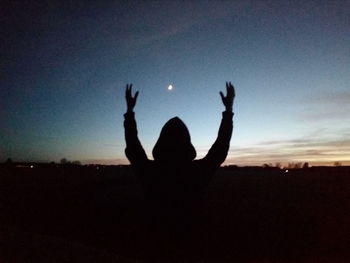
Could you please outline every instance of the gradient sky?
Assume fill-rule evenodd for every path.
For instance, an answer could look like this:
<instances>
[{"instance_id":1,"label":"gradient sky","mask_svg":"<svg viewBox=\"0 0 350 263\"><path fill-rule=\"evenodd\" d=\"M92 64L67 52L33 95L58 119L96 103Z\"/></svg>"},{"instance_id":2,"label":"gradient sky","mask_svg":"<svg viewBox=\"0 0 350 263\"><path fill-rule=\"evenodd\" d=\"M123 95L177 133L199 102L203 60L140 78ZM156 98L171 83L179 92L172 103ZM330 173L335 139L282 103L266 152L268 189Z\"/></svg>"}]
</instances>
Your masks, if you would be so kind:
<instances>
[{"instance_id":1,"label":"gradient sky","mask_svg":"<svg viewBox=\"0 0 350 263\"><path fill-rule=\"evenodd\" d=\"M0 162L10 157L16 161L59 161L62 157L87 163L121 164L128 163L124 154L123 114L126 109L124 98L125 83L132 83L140 93L135 110L140 139L149 157L163 125L170 118L178 116L188 125L198 158L204 156L216 137L223 107L218 91L225 90L225 81L232 81L236 88L234 128L230 151L225 164L256 165L267 163L309 162L313 164L332 164L337 161L350 165L350 1L334 1L126 1L86 4L88 1L73 1L69 4L51 1L33 4L13 1L3 6L1 13L0 132ZM174 88L171 92L166 89L170 83Z\"/></svg>"}]
</instances>

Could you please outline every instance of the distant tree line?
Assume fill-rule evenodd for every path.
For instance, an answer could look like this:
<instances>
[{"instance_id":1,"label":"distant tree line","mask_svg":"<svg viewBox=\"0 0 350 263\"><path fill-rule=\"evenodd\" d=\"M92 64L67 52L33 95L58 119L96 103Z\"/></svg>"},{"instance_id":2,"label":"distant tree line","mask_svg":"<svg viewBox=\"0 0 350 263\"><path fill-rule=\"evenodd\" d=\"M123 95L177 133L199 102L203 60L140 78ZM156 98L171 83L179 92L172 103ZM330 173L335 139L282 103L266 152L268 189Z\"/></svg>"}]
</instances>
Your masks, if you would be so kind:
<instances>
[{"instance_id":1,"label":"distant tree line","mask_svg":"<svg viewBox=\"0 0 350 263\"><path fill-rule=\"evenodd\" d=\"M60 164L65 165L70 164L77 165L81 165L81 162L77 160L73 161L67 160L66 158L62 158L60 161Z\"/></svg>"},{"instance_id":2,"label":"distant tree line","mask_svg":"<svg viewBox=\"0 0 350 263\"><path fill-rule=\"evenodd\" d=\"M276 162L274 166L272 163L265 163L261 166L264 168L268 168L275 167L280 169L282 168L293 169L308 168L310 167L308 162L303 162L305 163L299 162L295 162L297 163L292 162L287 164L286 166L281 166L283 165L279 162ZM60 161L60 164L65 165L70 165L68 164L77 165L81 165L81 162L77 160L71 161L66 158L62 158ZM14 163L12 159L8 157L4 163L5 164L10 165ZM339 167L342 166L342 163L338 161L333 162L333 166ZM51 162L51 164L55 164L55 162Z\"/></svg>"},{"instance_id":3,"label":"distant tree line","mask_svg":"<svg viewBox=\"0 0 350 263\"><path fill-rule=\"evenodd\" d=\"M60 161L60 164L66 164L81 165L81 162L77 160L73 161L67 160L66 158L62 158ZM5 162L3 163L8 164L12 164L17 162L14 162L11 158L7 158ZM54 164L56 163L53 161L49 163Z\"/></svg>"},{"instance_id":4,"label":"distant tree line","mask_svg":"<svg viewBox=\"0 0 350 263\"><path fill-rule=\"evenodd\" d=\"M303 169L309 168L309 164L308 162L302 163L303 162L298 162L296 163L292 162L290 163L289 163L285 166L283 168L292 169L296 169L305 168ZM267 163L263 164L263 168L268 168L275 167L281 169L282 167L281 163L280 162L276 162L274 166L272 163Z\"/></svg>"},{"instance_id":5,"label":"distant tree line","mask_svg":"<svg viewBox=\"0 0 350 263\"><path fill-rule=\"evenodd\" d=\"M272 163L266 163L262 165L264 169L265 168L269 168L274 167L278 168L297 169L301 169L301 168L305 169L310 167L310 166L308 162L301 163L303 162L298 162L294 163L294 162L289 163L285 166L283 167L280 162L276 162L274 166ZM342 166L342 163L338 161L337 161L333 163L333 166L339 167Z\"/></svg>"}]
</instances>

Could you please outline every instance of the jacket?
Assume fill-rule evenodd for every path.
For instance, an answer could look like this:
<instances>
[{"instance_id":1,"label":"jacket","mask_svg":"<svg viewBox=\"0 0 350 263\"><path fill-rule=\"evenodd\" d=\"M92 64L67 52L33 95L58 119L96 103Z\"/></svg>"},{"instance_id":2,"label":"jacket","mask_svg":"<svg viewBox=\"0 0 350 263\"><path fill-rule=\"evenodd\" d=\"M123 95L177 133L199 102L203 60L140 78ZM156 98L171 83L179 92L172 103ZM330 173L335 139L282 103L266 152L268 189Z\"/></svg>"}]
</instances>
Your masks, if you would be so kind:
<instances>
[{"instance_id":1,"label":"jacket","mask_svg":"<svg viewBox=\"0 0 350 263\"><path fill-rule=\"evenodd\" d=\"M222 113L222 118L217 138L205 157L195 161L196 153L190 139L190 135L186 126L178 117L170 119L163 127L158 140L152 152L155 160L149 160L138 138L138 135L134 112L128 112L124 114L124 122L126 146L125 153L136 175L141 181L142 185L147 196L152 199L165 202L188 201L193 199L200 195L205 188L209 183L216 171L224 161L227 155L229 149L233 126L232 118L234 113L226 111Z\"/></svg>"}]
</instances>

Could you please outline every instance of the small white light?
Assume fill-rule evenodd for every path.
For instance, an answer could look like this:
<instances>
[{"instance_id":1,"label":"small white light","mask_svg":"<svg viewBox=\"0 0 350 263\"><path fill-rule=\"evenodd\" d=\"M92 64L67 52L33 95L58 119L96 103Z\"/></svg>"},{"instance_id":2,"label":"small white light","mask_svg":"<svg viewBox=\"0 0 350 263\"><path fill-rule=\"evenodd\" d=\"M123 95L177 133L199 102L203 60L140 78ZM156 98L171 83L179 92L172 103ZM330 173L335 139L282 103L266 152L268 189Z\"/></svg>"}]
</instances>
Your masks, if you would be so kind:
<instances>
[{"instance_id":1,"label":"small white light","mask_svg":"<svg viewBox=\"0 0 350 263\"><path fill-rule=\"evenodd\" d=\"M168 87L168 89L170 92L173 88L174 87L170 84Z\"/></svg>"},{"instance_id":2,"label":"small white light","mask_svg":"<svg viewBox=\"0 0 350 263\"><path fill-rule=\"evenodd\" d=\"M288 173L289 172L288 168L286 171L285 169L285 173Z\"/></svg>"},{"instance_id":3,"label":"small white light","mask_svg":"<svg viewBox=\"0 0 350 263\"><path fill-rule=\"evenodd\" d=\"M32 166L31 164L30 168L34 168L33 164Z\"/></svg>"}]
</instances>

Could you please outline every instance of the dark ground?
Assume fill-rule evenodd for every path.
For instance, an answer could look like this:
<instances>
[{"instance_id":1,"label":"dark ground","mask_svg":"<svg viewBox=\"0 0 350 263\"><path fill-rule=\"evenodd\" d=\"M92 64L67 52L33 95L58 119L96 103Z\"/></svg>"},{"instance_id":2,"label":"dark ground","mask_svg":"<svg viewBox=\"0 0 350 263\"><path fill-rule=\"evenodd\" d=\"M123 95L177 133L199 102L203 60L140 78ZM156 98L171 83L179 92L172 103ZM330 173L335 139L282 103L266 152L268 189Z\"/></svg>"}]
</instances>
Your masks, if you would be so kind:
<instances>
[{"instance_id":1,"label":"dark ground","mask_svg":"<svg viewBox=\"0 0 350 263\"><path fill-rule=\"evenodd\" d=\"M0 262L196 262L350 262L350 167L312 168L295 170L288 173L272 169L221 169L213 179L205 196L202 207L185 219L173 218L165 224L161 213L153 215L143 199L141 187L129 168L105 167L105 168L70 166L56 168L52 165L32 168L0 168Z\"/></svg>"}]
</instances>

